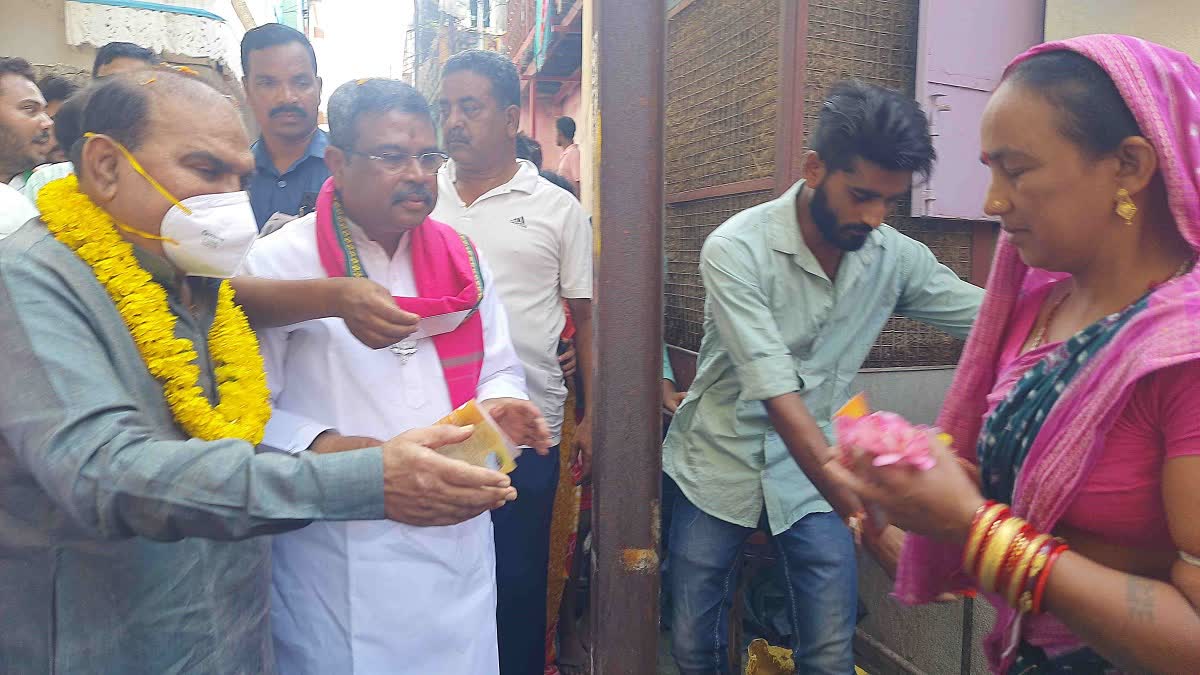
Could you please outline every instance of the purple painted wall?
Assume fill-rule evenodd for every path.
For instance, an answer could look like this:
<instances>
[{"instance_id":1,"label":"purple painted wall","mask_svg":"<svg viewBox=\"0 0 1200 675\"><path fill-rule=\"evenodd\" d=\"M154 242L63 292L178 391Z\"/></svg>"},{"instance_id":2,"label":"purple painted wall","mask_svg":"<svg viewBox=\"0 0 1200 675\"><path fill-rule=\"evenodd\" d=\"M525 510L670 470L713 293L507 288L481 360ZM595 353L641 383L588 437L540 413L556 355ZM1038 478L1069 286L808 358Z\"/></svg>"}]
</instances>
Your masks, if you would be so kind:
<instances>
[{"instance_id":1,"label":"purple painted wall","mask_svg":"<svg viewBox=\"0 0 1200 675\"><path fill-rule=\"evenodd\" d=\"M979 126L983 110L992 91L998 86L1004 67L1013 57L1043 40L1045 0L921 0L916 85L917 97L930 117L938 159L932 178L927 185L914 187L912 214L974 220L984 219L983 204L988 183L988 170L979 161Z\"/></svg>"}]
</instances>

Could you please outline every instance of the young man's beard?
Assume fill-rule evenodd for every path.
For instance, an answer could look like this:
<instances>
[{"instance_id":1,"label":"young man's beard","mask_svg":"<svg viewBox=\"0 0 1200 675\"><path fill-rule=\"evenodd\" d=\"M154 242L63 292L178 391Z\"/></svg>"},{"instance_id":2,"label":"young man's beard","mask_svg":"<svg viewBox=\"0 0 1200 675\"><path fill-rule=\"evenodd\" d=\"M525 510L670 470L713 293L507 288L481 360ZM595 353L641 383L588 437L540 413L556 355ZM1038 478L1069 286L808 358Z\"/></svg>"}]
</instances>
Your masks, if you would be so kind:
<instances>
[{"instance_id":1,"label":"young man's beard","mask_svg":"<svg viewBox=\"0 0 1200 675\"><path fill-rule=\"evenodd\" d=\"M810 215L822 236L828 243L843 251L850 252L859 250L864 246L871 231L869 227L860 223L843 225L838 223L837 215L830 209L823 185L814 189L814 194L809 205Z\"/></svg>"}]
</instances>

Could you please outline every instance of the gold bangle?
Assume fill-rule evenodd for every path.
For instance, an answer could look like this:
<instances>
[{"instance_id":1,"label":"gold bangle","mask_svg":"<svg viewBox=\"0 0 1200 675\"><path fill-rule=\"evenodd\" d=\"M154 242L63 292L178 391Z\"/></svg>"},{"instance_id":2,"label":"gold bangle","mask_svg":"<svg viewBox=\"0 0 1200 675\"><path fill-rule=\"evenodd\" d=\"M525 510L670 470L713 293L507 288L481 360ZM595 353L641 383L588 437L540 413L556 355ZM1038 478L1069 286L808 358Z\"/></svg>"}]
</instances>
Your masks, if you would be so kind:
<instances>
[{"instance_id":1,"label":"gold bangle","mask_svg":"<svg viewBox=\"0 0 1200 675\"><path fill-rule=\"evenodd\" d=\"M1003 588L997 588L996 592L1007 597L1007 593L1011 585L1011 579L1020 572L1020 561L1023 557L1031 540L1026 535L1024 526L1014 537L1010 545L1004 554L999 567L996 580L997 586L1003 584ZM1007 582L1001 577L1006 569L1010 570Z\"/></svg>"},{"instance_id":2,"label":"gold bangle","mask_svg":"<svg viewBox=\"0 0 1200 675\"><path fill-rule=\"evenodd\" d=\"M1009 582L1007 597L1011 606L1019 610L1021 603L1021 595L1027 579L1033 559L1051 537L1050 535L1042 534L1031 540L1026 540L1025 548Z\"/></svg>"},{"instance_id":3,"label":"gold bangle","mask_svg":"<svg viewBox=\"0 0 1200 675\"><path fill-rule=\"evenodd\" d=\"M993 522L1008 507L1003 504L994 504L981 515L970 532L966 548L964 549L963 568L968 575L972 574L979 551L978 550L985 535L990 529Z\"/></svg>"},{"instance_id":4,"label":"gold bangle","mask_svg":"<svg viewBox=\"0 0 1200 675\"><path fill-rule=\"evenodd\" d=\"M985 551L979 580L982 588L989 592L997 592L995 586L996 576L1016 535L1025 524L1024 520L1015 516L1005 519L988 543Z\"/></svg>"},{"instance_id":5,"label":"gold bangle","mask_svg":"<svg viewBox=\"0 0 1200 675\"><path fill-rule=\"evenodd\" d=\"M1029 572L1027 576L1026 590L1022 593L1017 609L1022 613L1026 614L1032 612L1033 591L1028 581L1035 579L1040 575L1046 564L1053 547L1047 548L1047 544L1055 538L1049 536L1049 539L1042 541L1041 545L1037 547L1037 553L1031 562Z\"/></svg>"},{"instance_id":6,"label":"gold bangle","mask_svg":"<svg viewBox=\"0 0 1200 675\"><path fill-rule=\"evenodd\" d=\"M994 537L1001 526L1010 518L1014 517L1010 510L1001 513L990 525L980 543L980 549L969 573L973 576L978 579L981 572L985 554L988 546L992 543Z\"/></svg>"}]
</instances>

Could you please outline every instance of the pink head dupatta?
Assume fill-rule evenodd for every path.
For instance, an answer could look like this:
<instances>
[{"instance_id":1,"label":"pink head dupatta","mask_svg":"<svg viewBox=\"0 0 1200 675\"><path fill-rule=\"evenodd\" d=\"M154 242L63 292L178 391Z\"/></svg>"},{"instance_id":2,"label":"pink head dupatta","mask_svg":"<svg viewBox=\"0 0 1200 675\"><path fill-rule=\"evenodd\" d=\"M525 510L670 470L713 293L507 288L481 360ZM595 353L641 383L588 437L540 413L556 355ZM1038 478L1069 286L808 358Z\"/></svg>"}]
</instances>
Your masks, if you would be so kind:
<instances>
[{"instance_id":1,"label":"pink head dupatta","mask_svg":"<svg viewBox=\"0 0 1200 675\"><path fill-rule=\"evenodd\" d=\"M1132 319L1072 380L1045 420L1020 473L1014 495L1013 510L1041 531L1051 531L1073 500L1103 447L1105 435L1126 403L1134 384L1148 373L1200 357L1200 269L1161 287L1151 297L1148 307ZM1033 56L1056 50L1074 51L1099 64L1109 75L1157 154L1171 212L1180 231L1193 250L1200 249L1200 69L1187 55L1137 38L1115 35L1096 35L1039 45L1015 59L1009 68ZM1006 329L1021 291L1046 281L1049 273L1027 267L1006 237L1000 238L981 310L968 341L939 420L939 426L954 437L958 454L973 460ZM939 594L972 584L960 569L961 548L913 535L906 540L897 576L894 595L907 604L928 603ZM1018 640L1033 637L1038 644L1078 644L1078 639L1051 615L1022 619L1001 600L989 598L998 609L998 620L987 645L989 664L999 673L1010 667Z\"/></svg>"},{"instance_id":2,"label":"pink head dupatta","mask_svg":"<svg viewBox=\"0 0 1200 675\"><path fill-rule=\"evenodd\" d=\"M477 309L484 291L477 255L470 241L447 225L428 218L411 232L411 249L413 273L420 298L394 297L399 308L422 317ZM434 336L432 340L440 359L452 406L456 408L475 397L484 357L483 323L478 311L473 311L455 330ZM316 203L316 235L319 258L328 276L365 276L365 270L354 270L349 249L354 243L342 241L335 218L335 181L331 176L323 185Z\"/></svg>"}]
</instances>

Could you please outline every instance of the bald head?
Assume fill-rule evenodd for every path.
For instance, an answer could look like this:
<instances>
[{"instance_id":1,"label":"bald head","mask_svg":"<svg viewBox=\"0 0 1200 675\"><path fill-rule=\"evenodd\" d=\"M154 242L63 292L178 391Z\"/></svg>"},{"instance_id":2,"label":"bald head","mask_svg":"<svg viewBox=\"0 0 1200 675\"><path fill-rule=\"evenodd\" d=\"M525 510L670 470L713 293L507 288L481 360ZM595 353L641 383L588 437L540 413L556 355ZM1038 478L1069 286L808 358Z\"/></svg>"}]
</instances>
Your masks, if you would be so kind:
<instances>
[{"instance_id":1,"label":"bald head","mask_svg":"<svg viewBox=\"0 0 1200 675\"><path fill-rule=\"evenodd\" d=\"M232 99L198 77L164 69L152 69L131 73L117 74L104 79L90 89L80 119L80 131L106 135L120 142L132 151L138 149L156 123L170 120L172 116L164 114L165 109L183 107L201 115L237 118L237 111ZM72 160L79 166L78 147L71 154Z\"/></svg>"},{"instance_id":2,"label":"bald head","mask_svg":"<svg viewBox=\"0 0 1200 675\"><path fill-rule=\"evenodd\" d=\"M152 70L109 77L89 92L82 116L80 131L91 134L75 144L71 151L83 191L121 223L156 235L162 219L173 203L140 174L123 150L127 150L146 173L153 177L173 198L182 201L195 196L239 191L254 167L248 136L233 101L199 78L170 71ZM138 245L155 246L139 240Z\"/></svg>"}]
</instances>

